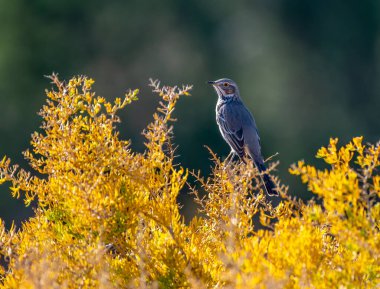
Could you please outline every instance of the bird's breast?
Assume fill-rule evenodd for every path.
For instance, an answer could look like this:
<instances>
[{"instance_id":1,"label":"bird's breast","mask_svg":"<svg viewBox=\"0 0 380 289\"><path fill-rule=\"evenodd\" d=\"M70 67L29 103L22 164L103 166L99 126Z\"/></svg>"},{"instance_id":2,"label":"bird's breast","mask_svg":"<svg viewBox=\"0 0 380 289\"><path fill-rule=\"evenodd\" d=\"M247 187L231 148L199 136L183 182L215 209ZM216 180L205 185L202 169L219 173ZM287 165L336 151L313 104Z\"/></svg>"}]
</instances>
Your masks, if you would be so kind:
<instances>
[{"instance_id":1,"label":"bird's breast","mask_svg":"<svg viewBox=\"0 0 380 289\"><path fill-rule=\"evenodd\" d=\"M221 109L222 111L224 107L227 103L227 101L224 101L219 99L216 105L216 112L217 114L221 112Z\"/></svg>"},{"instance_id":2,"label":"bird's breast","mask_svg":"<svg viewBox=\"0 0 380 289\"><path fill-rule=\"evenodd\" d=\"M219 125L219 120L222 114L223 114L223 110L225 105L225 103L221 101L218 101L215 109L216 113L216 120Z\"/></svg>"}]
</instances>

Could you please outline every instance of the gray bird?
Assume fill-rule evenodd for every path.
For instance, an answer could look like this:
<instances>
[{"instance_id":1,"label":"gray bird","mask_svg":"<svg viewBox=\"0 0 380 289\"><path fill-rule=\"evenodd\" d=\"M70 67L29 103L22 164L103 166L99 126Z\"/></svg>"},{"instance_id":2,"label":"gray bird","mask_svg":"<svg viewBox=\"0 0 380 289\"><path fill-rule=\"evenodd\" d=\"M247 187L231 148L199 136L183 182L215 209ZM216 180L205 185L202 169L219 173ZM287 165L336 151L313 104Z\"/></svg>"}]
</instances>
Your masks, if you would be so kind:
<instances>
[{"instance_id":1,"label":"gray bird","mask_svg":"<svg viewBox=\"0 0 380 289\"><path fill-rule=\"evenodd\" d=\"M238 87L235 82L226 78L207 82L213 86L218 95L218 99L216 107L216 120L223 138L231 148L232 156L237 155L242 159L247 153L252 160L257 168L262 174L261 178L265 186L266 191L269 196L279 195L274 184L269 175L265 173L266 169L263 158L261 154L260 139L254 118L247 108L246 108L241 100Z\"/></svg>"}]
</instances>

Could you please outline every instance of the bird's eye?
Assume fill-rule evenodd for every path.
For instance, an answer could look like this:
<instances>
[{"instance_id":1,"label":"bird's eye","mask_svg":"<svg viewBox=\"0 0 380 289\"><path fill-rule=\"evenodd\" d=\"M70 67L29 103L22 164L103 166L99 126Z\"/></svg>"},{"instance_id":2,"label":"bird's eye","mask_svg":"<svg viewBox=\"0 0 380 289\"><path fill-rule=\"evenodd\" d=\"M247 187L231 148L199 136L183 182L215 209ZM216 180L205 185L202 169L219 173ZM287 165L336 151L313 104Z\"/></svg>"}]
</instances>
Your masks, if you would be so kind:
<instances>
[{"instance_id":1,"label":"bird's eye","mask_svg":"<svg viewBox=\"0 0 380 289\"><path fill-rule=\"evenodd\" d=\"M223 86L226 87L229 85L226 81L224 84L223 82Z\"/></svg>"}]
</instances>

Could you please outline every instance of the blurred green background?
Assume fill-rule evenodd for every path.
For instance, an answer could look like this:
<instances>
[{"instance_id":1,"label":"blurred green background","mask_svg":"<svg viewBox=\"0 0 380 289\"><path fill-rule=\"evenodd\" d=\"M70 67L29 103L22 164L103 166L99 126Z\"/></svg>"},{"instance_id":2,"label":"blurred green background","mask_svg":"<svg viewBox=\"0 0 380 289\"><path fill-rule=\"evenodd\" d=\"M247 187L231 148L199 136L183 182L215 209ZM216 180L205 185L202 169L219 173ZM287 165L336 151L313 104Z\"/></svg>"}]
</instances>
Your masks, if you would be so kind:
<instances>
[{"instance_id":1,"label":"blurred green background","mask_svg":"<svg viewBox=\"0 0 380 289\"><path fill-rule=\"evenodd\" d=\"M314 156L319 147L326 144L331 136L339 137L343 143L355 136L363 135L366 141L376 142L379 138L380 120L379 116L380 100L380 1L369 1L306 0L226 1L221 0L99 1L0 0L0 104L0 155L6 155L24 167L28 168L20 152L29 147L30 134L39 127L41 119L36 114L45 101L44 89L50 87L49 81L42 76L58 71L61 78L67 79L74 75L85 74L94 78L97 93L110 99L124 95L128 88L141 88L140 100L122 112L121 136L132 140L134 150L143 151L143 138L141 132L150 120L158 99L147 86L149 77L160 79L164 84L193 84L192 96L181 98L176 114L175 140L178 145L178 162L191 169L200 169L208 175L211 164L205 144L221 156L227 156L229 149L220 136L215 121L215 92L204 82L224 77L232 78L239 84L242 97L255 116L260 131L265 158L279 151L277 158L281 163L277 171L284 182L289 185L291 193L305 198L309 195L298 179L289 175L287 171L290 164L300 159L315 163ZM11 199L7 186L0 186L0 215L9 225L12 219L18 222L31 214L31 209L23 209L22 200ZM191 204L185 202L188 198L185 193L180 199L186 211L191 211Z\"/></svg>"}]
</instances>

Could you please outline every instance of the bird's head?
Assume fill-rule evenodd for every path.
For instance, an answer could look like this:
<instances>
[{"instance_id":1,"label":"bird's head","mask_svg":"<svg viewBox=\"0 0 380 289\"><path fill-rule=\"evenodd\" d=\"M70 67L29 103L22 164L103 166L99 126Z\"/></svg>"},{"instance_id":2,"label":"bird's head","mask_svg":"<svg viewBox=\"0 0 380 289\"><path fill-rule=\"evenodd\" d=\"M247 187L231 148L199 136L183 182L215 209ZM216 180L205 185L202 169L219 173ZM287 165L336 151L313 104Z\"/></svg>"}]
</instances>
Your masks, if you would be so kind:
<instances>
[{"instance_id":1,"label":"bird's head","mask_svg":"<svg viewBox=\"0 0 380 289\"><path fill-rule=\"evenodd\" d=\"M239 97L239 92L238 88L236 84L233 80L225 78L224 78L214 81L208 81L208 83L212 85L220 98L234 98Z\"/></svg>"}]
</instances>

